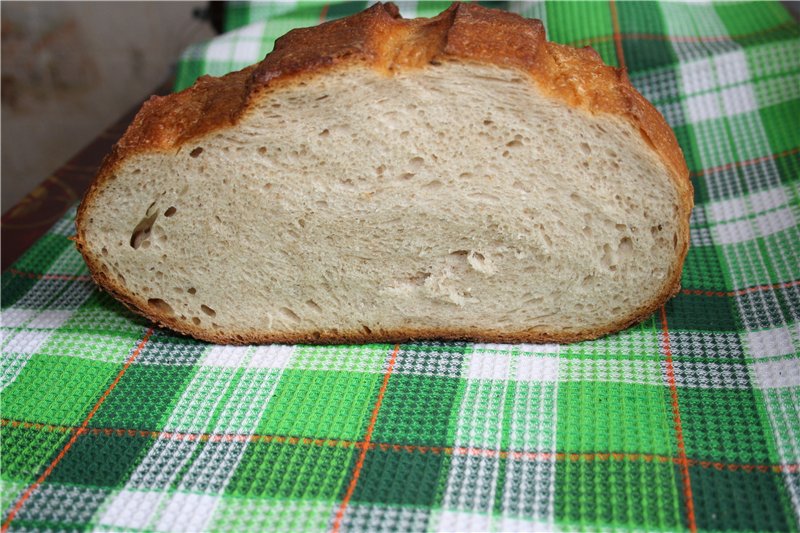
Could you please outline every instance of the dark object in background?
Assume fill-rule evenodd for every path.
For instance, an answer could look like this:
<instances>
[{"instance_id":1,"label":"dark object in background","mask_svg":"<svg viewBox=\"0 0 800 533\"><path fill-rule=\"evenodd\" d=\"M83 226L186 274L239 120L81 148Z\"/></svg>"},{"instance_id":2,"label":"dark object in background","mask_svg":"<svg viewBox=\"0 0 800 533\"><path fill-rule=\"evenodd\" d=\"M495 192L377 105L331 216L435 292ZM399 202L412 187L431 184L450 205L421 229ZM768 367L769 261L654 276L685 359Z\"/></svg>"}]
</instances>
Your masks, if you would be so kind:
<instances>
[{"instance_id":1,"label":"dark object in background","mask_svg":"<svg viewBox=\"0 0 800 533\"><path fill-rule=\"evenodd\" d=\"M204 9L195 9L193 12L194 17L204 21L208 21L215 30L217 34L223 33L225 17L225 1L210 1Z\"/></svg>"}]
</instances>

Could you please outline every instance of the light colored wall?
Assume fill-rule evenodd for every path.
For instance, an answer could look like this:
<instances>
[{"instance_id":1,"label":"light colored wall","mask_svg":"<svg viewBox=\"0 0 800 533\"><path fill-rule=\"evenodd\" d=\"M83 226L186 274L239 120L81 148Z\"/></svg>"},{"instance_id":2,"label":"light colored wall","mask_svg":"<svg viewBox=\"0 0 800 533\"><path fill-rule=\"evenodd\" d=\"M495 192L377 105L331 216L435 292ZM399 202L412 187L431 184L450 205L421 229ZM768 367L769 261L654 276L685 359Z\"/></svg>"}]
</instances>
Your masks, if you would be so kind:
<instances>
[{"instance_id":1,"label":"light colored wall","mask_svg":"<svg viewBox=\"0 0 800 533\"><path fill-rule=\"evenodd\" d=\"M2 2L2 17L2 212L6 211L27 193L134 105L150 94L171 75L171 69L188 44L211 38L214 34L210 24L193 17L193 10L206 7L204 2Z\"/></svg>"}]
</instances>

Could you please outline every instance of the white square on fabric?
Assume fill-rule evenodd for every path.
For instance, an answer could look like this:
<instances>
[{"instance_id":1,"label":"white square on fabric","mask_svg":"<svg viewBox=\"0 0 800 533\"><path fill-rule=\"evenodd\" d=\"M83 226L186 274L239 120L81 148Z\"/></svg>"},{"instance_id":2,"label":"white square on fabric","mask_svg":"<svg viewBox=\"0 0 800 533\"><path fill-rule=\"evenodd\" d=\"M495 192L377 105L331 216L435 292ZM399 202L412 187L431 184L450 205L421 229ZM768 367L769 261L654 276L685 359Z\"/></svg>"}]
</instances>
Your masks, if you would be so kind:
<instances>
[{"instance_id":1,"label":"white square on fabric","mask_svg":"<svg viewBox=\"0 0 800 533\"><path fill-rule=\"evenodd\" d=\"M441 513L439 517L439 521L436 528L437 531L448 532L479 531L491 531L491 518L485 514L480 514L446 510Z\"/></svg>"},{"instance_id":2,"label":"white square on fabric","mask_svg":"<svg viewBox=\"0 0 800 533\"><path fill-rule=\"evenodd\" d=\"M756 223L759 229L761 236L767 236L797 226L797 222L794 215L790 209L787 207L756 216Z\"/></svg>"},{"instance_id":3,"label":"white square on fabric","mask_svg":"<svg viewBox=\"0 0 800 533\"><path fill-rule=\"evenodd\" d=\"M766 330L747 332L747 343L750 349L750 354L755 358L763 358L795 354L795 348L793 344L791 332L785 327Z\"/></svg>"},{"instance_id":4,"label":"white square on fabric","mask_svg":"<svg viewBox=\"0 0 800 533\"><path fill-rule=\"evenodd\" d=\"M295 347L292 345L267 345L265 346L259 346L254 352L248 365L248 368L267 368L282 369L287 366L294 352Z\"/></svg>"},{"instance_id":5,"label":"white square on fabric","mask_svg":"<svg viewBox=\"0 0 800 533\"><path fill-rule=\"evenodd\" d=\"M156 531L185 532L192 532L207 531L206 527L214 512L218 501L221 497L203 494L185 493L177 493L172 496L166 506L156 526Z\"/></svg>"},{"instance_id":6,"label":"white square on fabric","mask_svg":"<svg viewBox=\"0 0 800 533\"><path fill-rule=\"evenodd\" d=\"M0 324L3 327L20 327L36 314L37 311L30 309L9 308L0 314Z\"/></svg>"},{"instance_id":7,"label":"white square on fabric","mask_svg":"<svg viewBox=\"0 0 800 533\"><path fill-rule=\"evenodd\" d=\"M503 380L508 378L511 356L506 354L476 352L471 354L469 364L467 376L468 379L480 379Z\"/></svg>"},{"instance_id":8,"label":"white square on fabric","mask_svg":"<svg viewBox=\"0 0 800 533\"><path fill-rule=\"evenodd\" d=\"M544 354L558 354L560 350L560 345L551 343L552 344L522 344L518 345L518 348L521 353Z\"/></svg>"},{"instance_id":9,"label":"white square on fabric","mask_svg":"<svg viewBox=\"0 0 800 533\"><path fill-rule=\"evenodd\" d=\"M261 47L259 42L246 40L248 41L240 41L236 42L233 52L233 60L239 62L245 62L252 63L264 59L261 57Z\"/></svg>"},{"instance_id":10,"label":"white square on fabric","mask_svg":"<svg viewBox=\"0 0 800 533\"><path fill-rule=\"evenodd\" d=\"M406 19L415 18L417 17L417 1L405 1L405 0L397 3L401 16Z\"/></svg>"},{"instance_id":11,"label":"white square on fabric","mask_svg":"<svg viewBox=\"0 0 800 533\"><path fill-rule=\"evenodd\" d=\"M61 327L72 315L75 312L71 310L48 310L41 313L28 324L28 327L33 328L42 328L55 329Z\"/></svg>"},{"instance_id":12,"label":"white square on fabric","mask_svg":"<svg viewBox=\"0 0 800 533\"><path fill-rule=\"evenodd\" d=\"M51 335L52 331L21 331L14 336L2 350L6 353L16 353L31 354L37 352L41 346Z\"/></svg>"},{"instance_id":13,"label":"white square on fabric","mask_svg":"<svg viewBox=\"0 0 800 533\"><path fill-rule=\"evenodd\" d=\"M205 56L206 60L213 61L230 61L232 57L233 43L229 41L216 40L211 42L206 49Z\"/></svg>"},{"instance_id":14,"label":"white square on fabric","mask_svg":"<svg viewBox=\"0 0 800 533\"><path fill-rule=\"evenodd\" d=\"M718 100L718 95L713 92L687 97L686 102L689 118L692 123L700 122L720 117L722 114Z\"/></svg>"},{"instance_id":15,"label":"white square on fabric","mask_svg":"<svg viewBox=\"0 0 800 533\"><path fill-rule=\"evenodd\" d=\"M757 213L788 205L789 200L787 195L783 186L775 187L750 194L750 201L755 212Z\"/></svg>"},{"instance_id":16,"label":"white square on fabric","mask_svg":"<svg viewBox=\"0 0 800 533\"><path fill-rule=\"evenodd\" d=\"M524 355L519 358L516 380L526 382L554 382L558 380L559 359L555 357L545 357Z\"/></svg>"},{"instance_id":17,"label":"white square on fabric","mask_svg":"<svg viewBox=\"0 0 800 533\"><path fill-rule=\"evenodd\" d=\"M715 87L714 74L709 61L705 59L683 63L680 65L680 75L684 94L689 95L699 92L709 90Z\"/></svg>"},{"instance_id":18,"label":"white square on fabric","mask_svg":"<svg viewBox=\"0 0 800 533\"><path fill-rule=\"evenodd\" d=\"M742 50L736 50L716 55L713 59L718 81L720 85L724 86L742 82L748 80L750 76L745 55Z\"/></svg>"},{"instance_id":19,"label":"white square on fabric","mask_svg":"<svg viewBox=\"0 0 800 533\"><path fill-rule=\"evenodd\" d=\"M712 221L717 222L723 222L743 217L747 215L747 206L745 202L742 198L733 198L735 199L723 200L709 203L707 207Z\"/></svg>"},{"instance_id":20,"label":"white square on fabric","mask_svg":"<svg viewBox=\"0 0 800 533\"><path fill-rule=\"evenodd\" d=\"M715 242L718 244L730 244L748 241L754 239L756 236L750 220L741 220L739 221L720 224L715 227Z\"/></svg>"},{"instance_id":21,"label":"white square on fabric","mask_svg":"<svg viewBox=\"0 0 800 533\"><path fill-rule=\"evenodd\" d=\"M264 22L257 22L259 23L250 24L234 31L230 33L238 38L261 39L265 33L266 23Z\"/></svg>"},{"instance_id":22,"label":"white square on fabric","mask_svg":"<svg viewBox=\"0 0 800 533\"><path fill-rule=\"evenodd\" d=\"M510 533L520 532L529 533L542 533L555 531L552 523L531 521L521 518L509 516L503 516L501 519L498 531Z\"/></svg>"},{"instance_id":23,"label":"white square on fabric","mask_svg":"<svg viewBox=\"0 0 800 533\"><path fill-rule=\"evenodd\" d=\"M112 526L126 529L141 530L145 528L156 510L163 495L161 492L122 490L115 496L103 514L99 523L103 526Z\"/></svg>"},{"instance_id":24,"label":"white square on fabric","mask_svg":"<svg viewBox=\"0 0 800 533\"><path fill-rule=\"evenodd\" d=\"M752 85L746 84L721 90L721 95L726 115L730 116L754 111L758 109L758 106Z\"/></svg>"},{"instance_id":25,"label":"white square on fabric","mask_svg":"<svg viewBox=\"0 0 800 533\"><path fill-rule=\"evenodd\" d=\"M249 346L240 346L218 345L211 348L211 349L202 360L201 364L204 366L227 367L237 368L241 366L249 350Z\"/></svg>"},{"instance_id":26,"label":"white square on fabric","mask_svg":"<svg viewBox=\"0 0 800 533\"><path fill-rule=\"evenodd\" d=\"M753 366L758 382L758 386L763 389L773 388L796 387L800 386L800 359L785 359L773 361L757 361Z\"/></svg>"}]
</instances>

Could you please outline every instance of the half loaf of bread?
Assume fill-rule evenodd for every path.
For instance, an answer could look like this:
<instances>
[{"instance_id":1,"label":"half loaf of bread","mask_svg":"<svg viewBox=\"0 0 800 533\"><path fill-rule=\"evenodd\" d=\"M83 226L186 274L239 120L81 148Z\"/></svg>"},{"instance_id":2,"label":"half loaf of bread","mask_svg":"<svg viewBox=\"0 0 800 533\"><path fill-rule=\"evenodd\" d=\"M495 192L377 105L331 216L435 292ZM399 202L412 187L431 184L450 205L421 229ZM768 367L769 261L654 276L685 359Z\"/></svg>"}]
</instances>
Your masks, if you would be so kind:
<instances>
[{"instance_id":1,"label":"half loaf of bread","mask_svg":"<svg viewBox=\"0 0 800 533\"><path fill-rule=\"evenodd\" d=\"M680 148L662 116L631 86L625 72L605 65L594 51L546 42L542 22L470 4L456 4L434 18L403 20L393 4L378 4L355 16L287 33L261 63L219 78L203 77L192 87L174 95L150 98L106 160L78 211L76 242L98 284L135 311L160 324L198 338L221 343L393 342L420 339L527 342L584 340L619 330L647 317L677 291L688 244L692 189Z\"/></svg>"}]
</instances>

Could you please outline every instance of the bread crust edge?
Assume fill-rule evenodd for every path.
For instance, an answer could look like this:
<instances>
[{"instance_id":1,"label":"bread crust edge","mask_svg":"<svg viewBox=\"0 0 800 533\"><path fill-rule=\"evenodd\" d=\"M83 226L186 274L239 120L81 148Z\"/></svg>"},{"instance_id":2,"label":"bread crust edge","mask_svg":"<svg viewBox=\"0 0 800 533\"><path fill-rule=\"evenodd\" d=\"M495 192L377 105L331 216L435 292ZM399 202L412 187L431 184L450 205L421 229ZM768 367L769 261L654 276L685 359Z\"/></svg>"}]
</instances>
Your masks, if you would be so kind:
<instances>
[{"instance_id":1,"label":"bread crust edge","mask_svg":"<svg viewBox=\"0 0 800 533\"><path fill-rule=\"evenodd\" d=\"M683 155L673 132L661 114L631 84L625 70L606 66L592 48L579 49L545 41L542 21L476 5L456 3L435 18L403 20L394 4L377 4L356 15L310 28L295 29L276 41L275 50L260 63L218 78L203 75L191 88L165 97L152 96L143 106L127 130L102 163L96 177L85 194L77 212L75 243L96 283L132 311L159 325L202 340L220 344L387 343L427 340L520 343L556 342L561 343L589 340L623 330L647 318L680 291L680 279L689 244L689 219L693 205L693 189ZM400 69L428 68L440 61L466 61L519 70L529 75L542 92L571 106L595 114L609 114L630 122L660 157L670 175L678 197L678 244L671 274L657 296L627 316L603 326L576 331L563 331L535 328L513 331L470 328L457 329L411 328L382 331L345 331L269 332L245 330L221 333L189 325L158 311L101 270L101 259L91 250L85 238L92 204L120 166L131 156L142 153L178 151L194 139L236 124L255 101L275 90L287 88L330 70L354 64L368 65L387 76ZM489 43L485 35L495 35Z\"/></svg>"}]
</instances>

